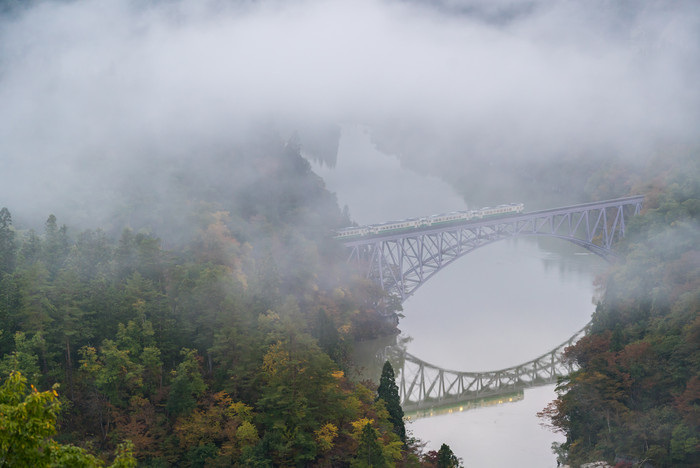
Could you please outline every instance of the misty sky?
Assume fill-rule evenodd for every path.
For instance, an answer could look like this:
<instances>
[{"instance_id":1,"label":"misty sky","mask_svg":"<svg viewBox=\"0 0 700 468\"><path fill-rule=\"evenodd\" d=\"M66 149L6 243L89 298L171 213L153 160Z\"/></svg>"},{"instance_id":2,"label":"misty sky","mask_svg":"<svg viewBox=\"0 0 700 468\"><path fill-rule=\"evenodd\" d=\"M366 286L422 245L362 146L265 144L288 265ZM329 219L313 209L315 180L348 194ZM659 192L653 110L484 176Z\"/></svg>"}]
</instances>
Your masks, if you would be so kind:
<instances>
[{"instance_id":1,"label":"misty sky","mask_svg":"<svg viewBox=\"0 0 700 468\"><path fill-rule=\"evenodd\" d=\"M65 2L39 2L36 7L0 18L0 204L14 211L34 209L42 219L65 201L99 192L102 178L130 172L132 163L152 154L187 154L246 135L251 123L274 122L287 130L302 122L358 123L370 126L404 125L431 128L434 138L464 139L465 165L473 151L504 158L555 157L578 147L632 155L646 153L657 144L697 142L700 119L700 3L693 1L471 1L445 0L441 2L360 0L344 1L83 1Z\"/></svg>"}]
</instances>

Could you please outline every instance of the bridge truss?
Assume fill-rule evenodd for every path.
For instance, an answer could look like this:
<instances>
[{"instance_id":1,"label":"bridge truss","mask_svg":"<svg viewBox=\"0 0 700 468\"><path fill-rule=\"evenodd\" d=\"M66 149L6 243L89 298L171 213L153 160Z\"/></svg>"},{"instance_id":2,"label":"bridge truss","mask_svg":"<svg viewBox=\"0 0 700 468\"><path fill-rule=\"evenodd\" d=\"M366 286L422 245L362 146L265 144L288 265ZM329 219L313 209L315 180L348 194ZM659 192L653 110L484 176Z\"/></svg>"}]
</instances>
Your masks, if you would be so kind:
<instances>
[{"instance_id":1,"label":"bridge truss","mask_svg":"<svg viewBox=\"0 0 700 468\"><path fill-rule=\"evenodd\" d=\"M612 245L625 235L628 218L640 212L644 196L637 196L490 219L466 221L462 224L443 227L429 227L392 234L350 240L343 243L351 250L349 261L358 264L366 273L367 277L379 284L384 290L397 295L404 301L436 273L462 256L478 248L503 239L521 236L546 236L560 238L577 244L605 258L613 256Z\"/></svg>"},{"instance_id":2,"label":"bridge truss","mask_svg":"<svg viewBox=\"0 0 700 468\"><path fill-rule=\"evenodd\" d=\"M394 348L387 352L386 357L399 368L397 382L404 412L411 412L426 408L443 406L486 397L511 393L526 388L555 383L558 377L568 375L574 368L563 356L565 349L573 344L586 333L585 327L569 339L552 350L528 362L502 370L479 372L462 372L443 369L428 363L404 351L399 351Z\"/></svg>"}]
</instances>

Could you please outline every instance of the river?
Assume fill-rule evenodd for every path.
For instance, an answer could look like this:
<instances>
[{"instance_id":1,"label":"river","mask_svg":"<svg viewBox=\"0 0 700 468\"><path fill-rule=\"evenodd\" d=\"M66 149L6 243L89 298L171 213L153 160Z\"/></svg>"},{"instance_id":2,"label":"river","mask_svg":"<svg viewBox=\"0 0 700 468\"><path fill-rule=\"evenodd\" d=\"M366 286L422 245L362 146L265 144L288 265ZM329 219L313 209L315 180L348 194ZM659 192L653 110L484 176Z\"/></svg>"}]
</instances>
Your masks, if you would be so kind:
<instances>
[{"instance_id":1,"label":"river","mask_svg":"<svg viewBox=\"0 0 700 468\"><path fill-rule=\"evenodd\" d=\"M593 311L594 278L606 268L605 262L585 250L561 240L542 238L519 238L488 245L467 255L448 267L422 286L404 304L404 318L400 320L401 340L408 342L406 351L423 360L447 369L466 371L489 371L517 365L544 354L572 336L588 322ZM365 130L359 127L344 127L341 136L337 164L332 168L315 164L314 170L325 179L328 189L336 193L341 206L347 205L355 222L365 224L465 209L467 204L452 188L437 178L418 174L402 167L398 159L381 153L372 144ZM513 402L410 421L406 428L416 437L426 442L428 450L436 450L446 442L467 467L515 466L532 467L556 467L556 460L551 449L552 442L564 439L541 426L536 413L555 397L554 385L525 390L524 398Z\"/></svg>"}]
</instances>

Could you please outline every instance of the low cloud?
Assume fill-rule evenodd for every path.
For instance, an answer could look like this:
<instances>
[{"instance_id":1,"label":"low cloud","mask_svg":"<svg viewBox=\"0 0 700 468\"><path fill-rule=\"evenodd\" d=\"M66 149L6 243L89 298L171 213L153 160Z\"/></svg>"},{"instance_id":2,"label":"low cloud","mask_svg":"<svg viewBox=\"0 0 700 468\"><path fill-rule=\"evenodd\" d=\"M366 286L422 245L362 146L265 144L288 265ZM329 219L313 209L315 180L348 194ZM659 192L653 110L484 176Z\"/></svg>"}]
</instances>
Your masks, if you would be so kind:
<instances>
[{"instance_id":1,"label":"low cloud","mask_svg":"<svg viewBox=\"0 0 700 468\"><path fill-rule=\"evenodd\" d=\"M700 125L699 66L700 6L696 2L649 1L645 2L571 1L496 2L445 0L440 2L360 0L356 1L161 1L44 2L0 20L0 132L1 204L22 209L33 205L44 217L53 204L98 191L102 177L126 174L148 154L196 157L202 148L223 146L247 134L252 123L275 122L285 129L313 122L361 123L410 140L414 129L424 130L426 155L443 141L463 146L465 156L489 154L497 158L555 157L573 151L605 151L634 156L666 143L697 143Z\"/></svg>"}]
</instances>

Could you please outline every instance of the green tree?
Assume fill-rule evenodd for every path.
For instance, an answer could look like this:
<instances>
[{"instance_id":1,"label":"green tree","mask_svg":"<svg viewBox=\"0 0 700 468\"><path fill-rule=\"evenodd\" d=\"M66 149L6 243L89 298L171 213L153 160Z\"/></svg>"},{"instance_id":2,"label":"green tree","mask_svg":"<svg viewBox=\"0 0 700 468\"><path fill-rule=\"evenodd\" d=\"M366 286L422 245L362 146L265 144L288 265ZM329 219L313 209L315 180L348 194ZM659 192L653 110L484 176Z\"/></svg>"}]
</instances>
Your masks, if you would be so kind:
<instances>
[{"instance_id":1,"label":"green tree","mask_svg":"<svg viewBox=\"0 0 700 468\"><path fill-rule=\"evenodd\" d=\"M453 453L451 449L447 444L443 443L437 453L437 468L457 468L461 466L459 458Z\"/></svg>"},{"instance_id":2,"label":"green tree","mask_svg":"<svg viewBox=\"0 0 700 468\"><path fill-rule=\"evenodd\" d=\"M74 250L73 248L67 261L69 268L80 276L81 280L86 281L96 278L105 278L110 272L111 266L111 262L113 255L113 245L104 232L100 230L95 231L87 230L78 235Z\"/></svg>"},{"instance_id":3,"label":"green tree","mask_svg":"<svg viewBox=\"0 0 700 468\"><path fill-rule=\"evenodd\" d=\"M18 372L12 372L0 387L0 468L21 467L30 466L42 468L70 466L80 468L102 467L104 464L101 460L78 447L60 444L50 438L56 431L56 422L61 407L56 389L40 392L33 386L28 390L26 379ZM136 462L131 451L131 445L127 443L119 446L112 468L136 468Z\"/></svg>"},{"instance_id":4,"label":"green tree","mask_svg":"<svg viewBox=\"0 0 700 468\"><path fill-rule=\"evenodd\" d=\"M57 352L61 350L65 358L65 376L71 398L73 397L73 381L74 359L77 350L81 345L94 337L94 313L84 306L88 292L85 283L81 282L78 274L75 270L63 269L56 275L50 289L50 299L52 304L51 313L52 325L47 332L47 339Z\"/></svg>"},{"instance_id":5,"label":"green tree","mask_svg":"<svg viewBox=\"0 0 700 468\"><path fill-rule=\"evenodd\" d=\"M36 262L20 272L17 279L20 304L18 317L21 329L29 333L48 330L47 329L52 321L52 316L55 308L51 302L49 293L51 284L48 271L41 262Z\"/></svg>"},{"instance_id":6,"label":"green tree","mask_svg":"<svg viewBox=\"0 0 700 468\"><path fill-rule=\"evenodd\" d=\"M323 308L319 309L312 333L312 334L318 341L319 347L329 355L341 368L345 368L348 352L347 346L341 337L334 323Z\"/></svg>"},{"instance_id":7,"label":"green tree","mask_svg":"<svg viewBox=\"0 0 700 468\"><path fill-rule=\"evenodd\" d=\"M186 343L192 343L188 340L175 340L180 337L182 332L179 328L186 327L185 323L175 324L173 317L169 314L166 294L150 280L142 276L138 271L126 279L123 291L118 292L118 299L121 303L117 314L119 323L128 323L132 320L144 324L148 320L150 331L148 345L144 342L143 346L152 346L157 341L164 358L172 362L177 361L182 344L178 346L174 341L180 341Z\"/></svg>"},{"instance_id":8,"label":"green tree","mask_svg":"<svg viewBox=\"0 0 700 468\"><path fill-rule=\"evenodd\" d=\"M15 233L12 227L12 220L11 215L8 209L4 207L0 210L0 278L5 274L13 272L15 267L16 248L15 237Z\"/></svg>"},{"instance_id":9,"label":"green tree","mask_svg":"<svg viewBox=\"0 0 700 468\"><path fill-rule=\"evenodd\" d=\"M196 407L197 402L197 398L203 394L207 387L202 377L199 359L195 350L189 349L184 349L180 352L184 359L178 366L176 370L172 371L172 381L166 406L167 412L173 416L177 416L188 413Z\"/></svg>"},{"instance_id":10,"label":"green tree","mask_svg":"<svg viewBox=\"0 0 700 468\"><path fill-rule=\"evenodd\" d=\"M14 371L18 372L28 377L31 383L37 383L40 376L40 370L38 364L39 357L35 354L37 349L42 349L44 344L43 338L40 333L36 333L31 339L27 339L23 332L16 332L14 336L15 346L15 350L11 353L5 355L0 361L0 377L4 377L9 375Z\"/></svg>"},{"instance_id":11,"label":"green tree","mask_svg":"<svg viewBox=\"0 0 700 468\"><path fill-rule=\"evenodd\" d=\"M49 449L50 445L48 437L55 433L56 419L60 405L55 391L39 392L32 386L31 391L27 392L27 380L18 372L12 372L0 388L0 467L29 466L48 466L50 459Z\"/></svg>"},{"instance_id":12,"label":"green tree","mask_svg":"<svg viewBox=\"0 0 700 468\"><path fill-rule=\"evenodd\" d=\"M357 453L351 466L354 468L380 468L388 465L383 452L382 444L378 441L379 435L378 431L372 427L371 423L368 422L363 428L360 437Z\"/></svg>"},{"instance_id":13,"label":"green tree","mask_svg":"<svg viewBox=\"0 0 700 468\"><path fill-rule=\"evenodd\" d=\"M56 216L50 215L45 224L45 232L44 247L42 250L42 258L45 265L53 277L63 266L69 251L69 241L67 233L67 228L65 225L58 227Z\"/></svg>"},{"instance_id":14,"label":"green tree","mask_svg":"<svg viewBox=\"0 0 700 468\"><path fill-rule=\"evenodd\" d=\"M142 316L138 321L130 320L126 326L120 323L117 332L117 347L126 351L133 360L139 363L142 374L142 388L147 396L153 395L157 389L161 387L162 379L162 366L161 353L155 342L154 333L151 322Z\"/></svg>"},{"instance_id":15,"label":"green tree","mask_svg":"<svg viewBox=\"0 0 700 468\"><path fill-rule=\"evenodd\" d=\"M263 358L262 376L264 383L258 403L261 413L259 418L267 431L262 442L270 444L273 463L283 465L310 463L317 456L317 444L314 438L314 431L333 418L338 410L339 401L342 397L336 386L336 382L332 374L335 369L333 363L327 355L321 352L308 335L296 334L289 329L289 338L271 345Z\"/></svg>"},{"instance_id":16,"label":"green tree","mask_svg":"<svg viewBox=\"0 0 700 468\"><path fill-rule=\"evenodd\" d=\"M129 350L119 348L113 340L105 340L100 349L100 360L102 364L96 377L96 383L101 392L107 396L111 404L120 408L125 408L130 398L141 393L143 381L143 366L134 360L130 354Z\"/></svg>"},{"instance_id":17,"label":"green tree","mask_svg":"<svg viewBox=\"0 0 700 468\"><path fill-rule=\"evenodd\" d=\"M136 252L135 237L133 233L130 229L124 229L121 236L117 247L114 254L115 270L116 273L119 278L125 278L131 275L135 271L136 259Z\"/></svg>"},{"instance_id":18,"label":"green tree","mask_svg":"<svg viewBox=\"0 0 700 468\"><path fill-rule=\"evenodd\" d=\"M377 392L377 399L381 399L385 402L387 410L389 413L389 419L393 426L393 430L404 444L406 443L406 435L405 424L403 420L404 414L400 402L398 387L395 382L395 376L393 368L387 360L383 367L379 385Z\"/></svg>"},{"instance_id":19,"label":"green tree","mask_svg":"<svg viewBox=\"0 0 700 468\"><path fill-rule=\"evenodd\" d=\"M42 245L41 239L32 228L32 230L30 230L19 251L19 264L22 266L30 266L41 259Z\"/></svg>"}]
</instances>

